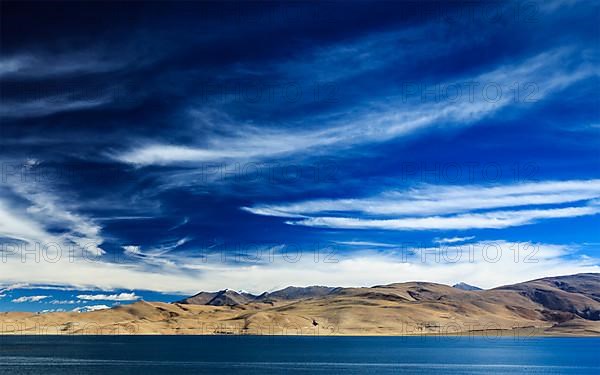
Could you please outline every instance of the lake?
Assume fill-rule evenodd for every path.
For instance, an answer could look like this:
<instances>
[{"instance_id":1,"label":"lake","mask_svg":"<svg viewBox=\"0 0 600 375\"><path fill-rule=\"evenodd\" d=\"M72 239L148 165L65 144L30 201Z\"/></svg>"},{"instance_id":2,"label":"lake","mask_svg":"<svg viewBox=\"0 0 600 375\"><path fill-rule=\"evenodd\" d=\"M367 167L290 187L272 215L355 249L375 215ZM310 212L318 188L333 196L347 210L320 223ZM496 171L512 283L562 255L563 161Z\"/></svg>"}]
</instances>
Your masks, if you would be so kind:
<instances>
[{"instance_id":1,"label":"lake","mask_svg":"<svg viewBox=\"0 0 600 375\"><path fill-rule=\"evenodd\" d=\"M356 374L600 374L600 338L426 337L307 337L273 336L0 336L0 374L173 374Z\"/></svg>"}]
</instances>

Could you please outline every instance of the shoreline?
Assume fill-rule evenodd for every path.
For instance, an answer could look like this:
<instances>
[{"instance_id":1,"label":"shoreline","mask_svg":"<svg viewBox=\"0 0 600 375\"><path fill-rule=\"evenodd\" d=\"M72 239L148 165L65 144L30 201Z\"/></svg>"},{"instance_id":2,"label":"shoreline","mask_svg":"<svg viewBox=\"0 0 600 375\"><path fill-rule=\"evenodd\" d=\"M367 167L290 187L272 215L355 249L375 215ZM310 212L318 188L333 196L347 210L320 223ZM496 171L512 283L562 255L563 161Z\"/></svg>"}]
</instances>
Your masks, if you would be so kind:
<instances>
[{"instance_id":1,"label":"shoreline","mask_svg":"<svg viewBox=\"0 0 600 375\"><path fill-rule=\"evenodd\" d=\"M494 339L507 339L511 338L518 339L543 338L600 338L600 334L591 332L589 334L571 333L560 334L554 333L540 333L525 335L520 335L510 331L496 332L493 331L485 332L478 331L477 333L471 332L461 332L453 334L366 334L362 335L358 334L258 334L250 333L246 334L224 333L207 333L203 334L193 333L153 333L149 332L139 333L42 333L21 332L9 333L0 333L0 338L5 337L100 337L104 336L109 337L142 337L146 336L151 337L165 336L172 337L180 336L193 337L302 337L313 337L311 338L330 337L383 338L391 338L395 337L406 338L414 338L418 337L427 338L480 338L493 340Z\"/></svg>"},{"instance_id":2,"label":"shoreline","mask_svg":"<svg viewBox=\"0 0 600 375\"><path fill-rule=\"evenodd\" d=\"M5 337L278 337L276 338L285 337L322 338L330 337L345 338L415 338L419 337L424 338L482 338L490 340L499 339L508 339L513 338L516 340L520 340L546 338L600 338L600 335L566 335L562 336L558 335L518 336L498 336L472 335L468 336L448 335L438 336L416 335L366 335L362 336L352 335L228 335L208 334L204 335L192 334L116 334L82 334L66 335L57 334L53 335L47 334L7 334L0 334L0 338Z\"/></svg>"}]
</instances>

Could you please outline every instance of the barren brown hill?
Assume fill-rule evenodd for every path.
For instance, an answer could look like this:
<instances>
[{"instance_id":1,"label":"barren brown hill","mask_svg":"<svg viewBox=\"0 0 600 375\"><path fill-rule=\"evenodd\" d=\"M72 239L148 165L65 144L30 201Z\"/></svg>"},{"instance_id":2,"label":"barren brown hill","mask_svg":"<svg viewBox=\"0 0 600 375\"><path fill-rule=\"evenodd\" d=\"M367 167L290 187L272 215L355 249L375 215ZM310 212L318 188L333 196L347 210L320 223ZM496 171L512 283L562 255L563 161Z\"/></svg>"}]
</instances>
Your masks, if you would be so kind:
<instances>
[{"instance_id":1,"label":"barren brown hill","mask_svg":"<svg viewBox=\"0 0 600 375\"><path fill-rule=\"evenodd\" d=\"M203 305L222 306L233 306L245 304L255 299L256 296L246 293L241 293L228 289L217 292L201 292L193 296L176 302L182 304Z\"/></svg>"},{"instance_id":2,"label":"barren brown hill","mask_svg":"<svg viewBox=\"0 0 600 375\"><path fill-rule=\"evenodd\" d=\"M291 288L265 295L255 296L228 291L198 294L179 304L139 302L106 310L84 313L52 313L48 314L10 313L0 314L0 323L5 334L278 334L327 335L384 335L457 334L548 335L600 335L600 274L580 274L571 276L551 277L487 290L467 291L445 285L425 282L411 282L360 288L329 288L323 287Z\"/></svg>"}]
</instances>

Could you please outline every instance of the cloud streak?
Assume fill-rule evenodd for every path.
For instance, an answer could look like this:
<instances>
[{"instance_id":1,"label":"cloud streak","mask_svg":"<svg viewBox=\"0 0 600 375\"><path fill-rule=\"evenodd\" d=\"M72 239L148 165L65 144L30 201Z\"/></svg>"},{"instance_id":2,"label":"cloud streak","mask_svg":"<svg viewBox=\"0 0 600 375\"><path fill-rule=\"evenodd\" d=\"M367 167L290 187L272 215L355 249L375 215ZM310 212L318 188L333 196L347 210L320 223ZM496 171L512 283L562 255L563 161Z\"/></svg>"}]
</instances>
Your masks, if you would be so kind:
<instances>
[{"instance_id":1,"label":"cloud streak","mask_svg":"<svg viewBox=\"0 0 600 375\"><path fill-rule=\"evenodd\" d=\"M513 65L502 66L477 76L461 78L459 82L469 82L484 86L493 84L494 89L499 88L505 94L495 98L485 92L457 102L447 101L409 105L404 94L380 103L371 103L361 110L354 111L352 116L335 119L317 118L313 122L326 124L315 129L314 125L300 124L294 128L312 128L306 131L295 131L244 124L221 122L228 120L220 118L221 123L213 126L230 132L223 135L208 137L203 147L177 144L148 143L127 151L111 154L112 158L121 162L140 166L197 163L233 160L257 160L284 156L312 150L318 153L329 153L346 147L377 142L383 142L410 135L428 128L447 128L470 125L509 106L527 104L508 94L515 83L534 83L539 89L534 100L539 101L581 80L599 74L593 65L581 64L575 68L567 69L563 60L571 60L574 51L562 48L540 54ZM445 83L446 87L457 83L452 81Z\"/></svg>"},{"instance_id":2,"label":"cloud streak","mask_svg":"<svg viewBox=\"0 0 600 375\"><path fill-rule=\"evenodd\" d=\"M553 209L537 210L499 211L481 214L467 214L444 217L437 216L422 218L390 219L373 219L326 217L316 217L295 221L286 221L291 225L299 225L313 227L320 227L346 229L374 229L397 230L456 230L479 229L499 229L530 224L543 219L566 218L594 215L600 213L600 205L591 207L574 207Z\"/></svg>"},{"instance_id":3,"label":"cloud streak","mask_svg":"<svg viewBox=\"0 0 600 375\"><path fill-rule=\"evenodd\" d=\"M466 237L454 237L448 238L434 239L433 243L444 244L451 244L456 243L469 241L475 238L475 236L468 236Z\"/></svg>"},{"instance_id":4,"label":"cloud streak","mask_svg":"<svg viewBox=\"0 0 600 375\"><path fill-rule=\"evenodd\" d=\"M315 227L354 229L421 230L459 230L492 228L497 229L530 224L543 219L577 217L597 214L600 210L600 180L570 180L568 181L546 181L530 183L495 186L438 186L430 185L405 191L386 191L372 198L317 200L275 205L264 204L242 208L254 214L299 219L286 221L288 224ZM565 204L577 205L568 207L556 207Z\"/></svg>"},{"instance_id":5,"label":"cloud streak","mask_svg":"<svg viewBox=\"0 0 600 375\"><path fill-rule=\"evenodd\" d=\"M122 293L118 294L113 294L109 295L105 294L83 295L77 295L77 298L81 300L92 301L135 301L141 298L134 293Z\"/></svg>"},{"instance_id":6,"label":"cloud streak","mask_svg":"<svg viewBox=\"0 0 600 375\"><path fill-rule=\"evenodd\" d=\"M39 296L25 296L17 298L12 300L13 303L22 303L35 302L39 302L45 299L49 298L49 296L41 295L37 295Z\"/></svg>"},{"instance_id":7,"label":"cloud streak","mask_svg":"<svg viewBox=\"0 0 600 375\"><path fill-rule=\"evenodd\" d=\"M27 118L40 117L63 112L82 110L97 108L112 102L114 98L109 94L105 94L101 96L87 98L77 97L67 94L35 99L29 99L25 101L15 101L3 100L0 106L0 117L9 118Z\"/></svg>"},{"instance_id":8,"label":"cloud streak","mask_svg":"<svg viewBox=\"0 0 600 375\"><path fill-rule=\"evenodd\" d=\"M72 311L75 312L90 312L102 310L110 309L110 306L104 305L89 305L91 306L86 306L74 308Z\"/></svg>"},{"instance_id":9,"label":"cloud streak","mask_svg":"<svg viewBox=\"0 0 600 375\"><path fill-rule=\"evenodd\" d=\"M4 203L0 196L0 212L5 219L0 224L0 237L4 237L5 241L9 243L13 240L26 243L32 246L58 244L77 247L77 253L85 252L95 256L103 255L106 251L99 247L103 240L100 234L102 228L91 219L73 212L62 205L54 195L48 192L40 191L32 185L20 184L13 186L13 192L17 193L19 197L27 203L26 207L10 206ZM51 228L61 228L61 233L57 233Z\"/></svg>"}]
</instances>

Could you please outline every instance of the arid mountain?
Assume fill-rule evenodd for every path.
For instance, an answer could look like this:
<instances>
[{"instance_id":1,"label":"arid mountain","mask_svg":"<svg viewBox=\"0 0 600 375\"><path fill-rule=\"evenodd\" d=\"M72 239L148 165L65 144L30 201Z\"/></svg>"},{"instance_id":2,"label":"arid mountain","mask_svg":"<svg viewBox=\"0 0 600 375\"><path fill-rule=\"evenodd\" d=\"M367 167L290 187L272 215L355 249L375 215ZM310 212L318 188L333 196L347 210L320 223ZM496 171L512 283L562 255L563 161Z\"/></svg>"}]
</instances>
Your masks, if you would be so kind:
<instances>
[{"instance_id":1,"label":"arid mountain","mask_svg":"<svg viewBox=\"0 0 600 375\"><path fill-rule=\"evenodd\" d=\"M183 304L204 305L208 305L210 301L212 301L219 292L200 292L192 296L176 302L176 303Z\"/></svg>"},{"instance_id":2,"label":"arid mountain","mask_svg":"<svg viewBox=\"0 0 600 375\"><path fill-rule=\"evenodd\" d=\"M330 335L425 335L474 334L503 335L600 335L600 274L581 274L571 276L551 277L487 290L469 291L445 285L425 282L411 282L360 288L330 288L326 287L288 288L276 292L254 296L228 290L212 293L202 293L173 304L140 302L107 310L84 313L52 313L48 314L10 313L0 314L0 321L5 333L34 334L277 334Z\"/></svg>"},{"instance_id":3,"label":"arid mountain","mask_svg":"<svg viewBox=\"0 0 600 375\"><path fill-rule=\"evenodd\" d=\"M228 289L217 292L201 292L193 296L177 302L181 304L201 305L222 306L231 306L242 305L256 299L256 296L248 293L238 292Z\"/></svg>"},{"instance_id":4,"label":"arid mountain","mask_svg":"<svg viewBox=\"0 0 600 375\"><path fill-rule=\"evenodd\" d=\"M256 300L261 301L285 301L321 297L325 296L339 289L340 288L321 286L297 287L290 286L285 288L284 289L269 293L266 292L257 297Z\"/></svg>"},{"instance_id":5,"label":"arid mountain","mask_svg":"<svg viewBox=\"0 0 600 375\"><path fill-rule=\"evenodd\" d=\"M578 317L588 320L596 321L600 321L600 279L598 274L577 274L579 275L545 278L523 283L496 288L495 290L505 290L514 291L543 306L543 313L548 314L550 319L561 321L566 321Z\"/></svg>"},{"instance_id":6,"label":"arid mountain","mask_svg":"<svg viewBox=\"0 0 600 375\"><path fill-rule=\"evenodd\" d=\"M290 286L280 290L272 292L265 292L259 295L254 295L249 293L237 292L227 289L217 292L200 292L195 295L176 302L181 304L200 305L223 306L234 306L246 304L252 302L256 302L271 303L283 301L288 301L325 296L341 288L321 286L297 287Z\"/></svg>"}]
</instances>

